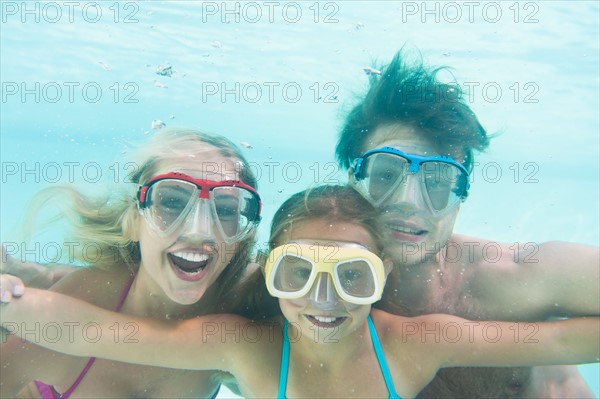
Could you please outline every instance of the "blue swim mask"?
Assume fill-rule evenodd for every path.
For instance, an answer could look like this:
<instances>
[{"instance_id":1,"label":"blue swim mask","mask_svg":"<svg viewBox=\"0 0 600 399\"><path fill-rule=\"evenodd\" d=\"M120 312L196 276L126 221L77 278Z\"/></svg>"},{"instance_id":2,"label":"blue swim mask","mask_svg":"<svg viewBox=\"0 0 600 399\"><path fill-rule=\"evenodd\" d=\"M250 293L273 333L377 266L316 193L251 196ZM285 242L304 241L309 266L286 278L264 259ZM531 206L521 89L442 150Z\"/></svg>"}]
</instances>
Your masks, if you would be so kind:
<instances>
[{"instance_id":1,"label":"blue swim mask","mask_svg":"<svg viewBox=\"0 0 600 399\"><path fill-rule=\"evenodd\" d=\"M466 199L469 187L469 173L464 166L450 157L438 155L434 156L425 156L405 153L393 147L380 147L368 151L354 161L354 185L359 192L376 207L394 202L394 195L406 189L408 178L418 178L423 199L432 214L436 214L449 210L461 201Z\"/></svg>"}]
</instances>

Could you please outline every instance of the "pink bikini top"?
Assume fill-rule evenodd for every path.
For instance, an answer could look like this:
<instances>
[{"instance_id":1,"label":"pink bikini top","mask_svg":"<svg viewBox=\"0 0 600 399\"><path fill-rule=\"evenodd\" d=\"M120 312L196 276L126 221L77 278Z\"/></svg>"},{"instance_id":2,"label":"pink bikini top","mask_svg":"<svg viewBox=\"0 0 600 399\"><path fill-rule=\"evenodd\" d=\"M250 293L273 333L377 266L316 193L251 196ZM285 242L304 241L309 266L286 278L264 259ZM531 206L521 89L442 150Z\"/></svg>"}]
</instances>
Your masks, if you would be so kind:
<instances>
[{"instance_id":1,"label":"pink bikini top","mask_svg":"<svg viewBox=\"0 0 600 399\"><path fill-rule=\"evenodd\" d=\"M34 381L39 393L40 393L42 399L68 399L81 382L95 362L96 358L92 356L71 387L61 394L57 391L53 385L49 385L37 380ZM115 308L115 312L120 312L121 309L130 289L135 278L133 274L128 281L119 299Z\"/></svg>"}]
</instances>

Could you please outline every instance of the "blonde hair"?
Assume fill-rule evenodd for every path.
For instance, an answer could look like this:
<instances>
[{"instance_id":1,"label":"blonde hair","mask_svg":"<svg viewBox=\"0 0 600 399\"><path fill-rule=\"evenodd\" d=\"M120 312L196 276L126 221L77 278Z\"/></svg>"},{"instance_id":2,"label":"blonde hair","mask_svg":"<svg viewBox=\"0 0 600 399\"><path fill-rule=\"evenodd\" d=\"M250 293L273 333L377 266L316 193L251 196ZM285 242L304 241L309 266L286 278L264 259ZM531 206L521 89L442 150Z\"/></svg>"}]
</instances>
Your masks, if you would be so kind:
<instances>
[{"instance_id":1,"label":"blonde hair","mask_svg":"<svg viewBox=\"0 0 600 399\"><path fill-rule=\"evenodd\" d=\"M107 269L126 266L133 270L137 268L141 257L139 244L136 240L137 200L133 191L124 191L92 198L71 186L58 186L44 189L35 195L24 221L26 238L32 236L30 229L38 218L41 210L51 204L57 205L59 211L57 215L43 224L47 226L59 221L66 222L68 230L67 236L84 248L92 243L98 253L92 263L84 251L74 251L75 262ZM141 185L158 172L159 162L174 158L188 157L195 158L201 163L202 153L216 150L223 156L232 160L236 166L239 178L253 188L257 188L257 181L251 170L247 161L237 146L225 137L187 128L171 128L162 130L140 146L134 154L129 165L136 166L129 177L130 182ZM218 281L222 289L231 288L240 279L247 264L255 238L253 233L238 244L236 253Z\"/></svg>"}]
</instances>

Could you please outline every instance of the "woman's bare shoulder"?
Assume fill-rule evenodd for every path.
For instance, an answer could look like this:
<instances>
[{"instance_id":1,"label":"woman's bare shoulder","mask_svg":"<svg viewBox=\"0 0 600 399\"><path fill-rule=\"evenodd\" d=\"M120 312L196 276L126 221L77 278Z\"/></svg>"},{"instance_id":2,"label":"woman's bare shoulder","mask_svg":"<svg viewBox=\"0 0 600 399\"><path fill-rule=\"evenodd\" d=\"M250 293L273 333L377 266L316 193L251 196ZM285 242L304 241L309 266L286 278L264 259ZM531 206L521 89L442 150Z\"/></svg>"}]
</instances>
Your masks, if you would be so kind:
<instances>
[{"instance_id":1,"label":"woman's bare shoulder","mask_svg":"<svg viewBox=\"0 0 600 399\"><path fill-rule=\"evenodd\" d=\"M92 266L87 267L83 267L68 274L49 289L52 291L59 292L94 304L102 307L109 308L113 308L117 297L119 298L127 282L132 275L132 271L125 268L111 270L107 270Z\"/></svg>"}]
</instances>

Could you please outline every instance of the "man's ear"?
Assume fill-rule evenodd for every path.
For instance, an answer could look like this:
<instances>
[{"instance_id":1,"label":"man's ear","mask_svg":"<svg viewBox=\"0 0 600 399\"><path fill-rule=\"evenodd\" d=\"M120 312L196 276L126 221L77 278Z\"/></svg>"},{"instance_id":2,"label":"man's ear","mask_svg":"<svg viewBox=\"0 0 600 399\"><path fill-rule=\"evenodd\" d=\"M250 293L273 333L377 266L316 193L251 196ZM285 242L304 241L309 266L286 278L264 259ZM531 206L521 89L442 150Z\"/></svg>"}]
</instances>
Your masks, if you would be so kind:
<instances>
[{"instance_id":1,"label":"man's ear","mask_svg":"<svg viewBox=\"0 0 600 399\"><path fill-rule=\"evenodd\" d=\"M351 165L348 170L348 181L350 184L354 184L355 183L354 174L354 169Z\"/></svg>"},{"instance_id":2,"label":"man's ear","mask_svg":"<svg viewBox=\"0 0 600 399\"><path fill-rule=\"evenodd\" d=\"M384 254L382 261L383 261L384 269L386 277L390 274L394 267L394 264L392 259L390 258L392 257L386 256Z\"/></svg>"}]
</instances>

